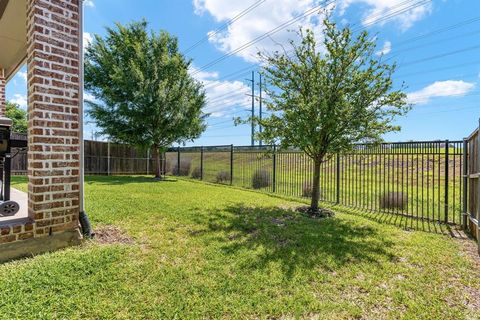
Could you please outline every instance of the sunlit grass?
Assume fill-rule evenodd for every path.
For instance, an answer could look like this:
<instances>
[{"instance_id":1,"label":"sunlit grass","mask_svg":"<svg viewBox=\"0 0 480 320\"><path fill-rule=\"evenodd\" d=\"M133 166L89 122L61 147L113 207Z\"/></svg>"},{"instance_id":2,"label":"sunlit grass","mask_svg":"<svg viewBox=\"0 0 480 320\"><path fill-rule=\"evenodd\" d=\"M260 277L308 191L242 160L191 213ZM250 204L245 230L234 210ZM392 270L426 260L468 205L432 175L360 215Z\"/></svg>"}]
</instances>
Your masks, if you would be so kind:
<instances>
[{"instance_id":1,"label":"sunlit grass","mask_svg":"<svg viewBox=\"0 0 480 320\"><path fill-rule=\"evenodd\" d=\"M439 234L407 230L355 215L346 209L331 207L338 212L335 218L324 220L313 219L290 210L301 203L260 193L173 178L156 183L150 177L88 177L86 187L86 209L95 228L114 224L136 240L134 245L100 245L94 242L87 242L81 246L0 266L0 313L2 318L37 319L41 318L114 319L285 318L388 318L461 319L478 317L478 305L474 303L480 295L480 276L474 261L462 248L474 244ZM14 186L25 190L26 178L14 177Z\"/></svg>"}]
</instances>

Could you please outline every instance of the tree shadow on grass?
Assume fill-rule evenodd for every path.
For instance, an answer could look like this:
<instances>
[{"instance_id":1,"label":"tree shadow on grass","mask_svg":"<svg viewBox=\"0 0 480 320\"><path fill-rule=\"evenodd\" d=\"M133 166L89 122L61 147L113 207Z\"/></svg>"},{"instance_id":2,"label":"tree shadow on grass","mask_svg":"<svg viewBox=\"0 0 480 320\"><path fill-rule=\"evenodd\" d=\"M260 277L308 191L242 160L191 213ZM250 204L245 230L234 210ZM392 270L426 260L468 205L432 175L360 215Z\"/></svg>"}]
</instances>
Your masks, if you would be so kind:
<instances>
[{"instance_id":1,"label":"tree shadow on grass","mask_svg":"<svg viewBox=\"0 0 480 320\"><path fill-rule=\"evenodd\" d=\"M379 223L386 224L398 227L408 231L413 230L448 235L452 237L463 239L468 237L466 235L458 226L420 218L403 214L382 212L355 208L351 208L340 206L335 206L335 211L350 214L357 215Z\"/></svg>"},{"instance_id":2,"label":"tree shadow on grass","mask_svg":"<svg viewBox=\"0 0 480 320\"><path fill-rule=\"evenodd\" d=\"M198 217L196 222L206 225L205 229L195 231L192 235L204 237L207 244L219 244L221 249L224 254L233 256L244 255L248 258L242 260L244 264L242 268L250 269L267 268L272 262L279 263L285 275L291 277L297 268L302 269L321 268L332 271L346 265L359 263L380 264L384 261L394 261L395 257L391 248L394 243L383 235L378 234L378 230L367 225L354 224L350 221L339 218L315 219L300 214L290 209L275 207L251 207L240 204L210 212L206 219Z\"/></svg>"}]
</instances>

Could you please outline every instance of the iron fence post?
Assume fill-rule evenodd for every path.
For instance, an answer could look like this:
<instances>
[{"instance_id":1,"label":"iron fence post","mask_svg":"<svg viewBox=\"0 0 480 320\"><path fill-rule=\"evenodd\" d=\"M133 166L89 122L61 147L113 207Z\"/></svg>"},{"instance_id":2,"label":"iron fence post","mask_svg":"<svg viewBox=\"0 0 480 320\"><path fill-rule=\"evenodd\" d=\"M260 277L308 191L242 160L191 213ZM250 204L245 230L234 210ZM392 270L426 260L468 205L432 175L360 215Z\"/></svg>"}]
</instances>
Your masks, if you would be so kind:
<instances>
[{"instance_id":1,"label":"iron fence post","mask_svg":"<svg viewBox=\"0 0 480 320\"><path fill-rule=\"evenodd\" d=\"M276 149L276 145L273 145L273 166L272 171L273 169L272 176L272 188L274 194L276 191L276 166L277 162L276 158L277 154Z\"/></svg>"},{"instance_id":2,"label":"iron fence post","mask_svg":"<svg viewBox=\"0 0 480 320\"><path fill-rule=\"evenodd\" d=\"M463 143L463 214L462 225L464 230L467 230L468 208L468 154L468 140L464 138Z\"/></svg>"},{"instance_id":3,"label":"iron fence post","mask_svg":"<svg viewBox=\"0 0 480 320\"><path fill-rule=\"evenodd\" d=\"M232 143L230 153L230 185L233 185L233 173L234 153L234 147Z\"/></svg>"},{"instance_id":4,"label":"iron fence post","mask_svg":"<svg viewBox=\"0 0 480 320\"><path fill-rule=\"evenodd\" d=\"M445 185L444 204L444 212L445 218L444 216L445 223L448 223L449 202L449 150L449 140L445 140L445 168L444 173L445 177L444 181Z\"/></svg>"},{"instance_id":5,"label":"iron fence post","mask_svg":"<svg viewBox=\"0 0 480 320\"><path fill-rule=\"evenodd\" d=\"M203 180L204 174L204 148L205 147L201 146L200 153L200 180Z\"/></svg>"},{"instance_id":6,"label":"iron fence post","mask_svg":"<svg viewBox=\"0 0 480 320\"><path fill-rule=\"evenodd\" d=\"M181 154L180 145L177 149L177 170L176 175L179 176L180 176L180 168Z\"/></svg>"},{"instance_id":7,"label":"iron fence post","mask_svg":"<svg viewBox=\"0 0 480 320\"><path fill-rule=\"evenodd\" d=\"M340 155L338 152L336 155L336 204L338 205L340 202Z\"/></svg>"}]
</instances>

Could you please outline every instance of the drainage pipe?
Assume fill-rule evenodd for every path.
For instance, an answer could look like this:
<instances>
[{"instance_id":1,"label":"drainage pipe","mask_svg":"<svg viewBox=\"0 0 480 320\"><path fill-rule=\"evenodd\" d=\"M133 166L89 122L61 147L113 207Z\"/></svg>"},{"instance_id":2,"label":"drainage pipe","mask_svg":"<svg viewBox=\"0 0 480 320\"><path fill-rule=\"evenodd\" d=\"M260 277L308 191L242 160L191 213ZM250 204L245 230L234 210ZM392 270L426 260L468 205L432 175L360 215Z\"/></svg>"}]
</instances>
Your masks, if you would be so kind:
<instances>
[{"instance_id":1,"label":"drainage pipe","mask_svg":"<svg viewBox=\"0 0 480 320\"><path fill-rule=\"evenodd\" d=\"M79 220L81 227L83 236L90 239L93 235L91 225L85 210L84 203L84 136L83 132L84 128L83 124L84 116L84 60L83 37L83 0L79 1L79 98L79 142L80 146L79 173Z\"/></svg>"}]
</instances>

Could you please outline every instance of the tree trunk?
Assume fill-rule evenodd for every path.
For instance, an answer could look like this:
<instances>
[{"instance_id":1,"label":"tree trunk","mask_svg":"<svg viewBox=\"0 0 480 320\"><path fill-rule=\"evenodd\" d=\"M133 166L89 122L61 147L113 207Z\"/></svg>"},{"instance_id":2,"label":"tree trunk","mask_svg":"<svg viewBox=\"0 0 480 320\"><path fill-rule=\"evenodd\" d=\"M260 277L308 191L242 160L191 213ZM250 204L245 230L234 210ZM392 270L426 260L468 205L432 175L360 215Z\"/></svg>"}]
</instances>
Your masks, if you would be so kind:
<instances>
[{"instance_id":1,"label":"tree trunk","mask_svg":"<svg viewBox=\"0 0 480 320\"><path fill-rule=\"evenodd\" d=\"M319 206L320 192L320 172L321 160L315 159L314 162L314 172L312 190L312 194L310 210L314 212L318 211Z\"/></svg>"},{"instance_id":2,"label":"tree trunk","mask_svg":"<svg viewBox=\"0 0 480 320\"><path fill-rule=\"evenodd\" d=\"M162 166L160 157L161 157L160 151L158 147L155 147L156 166L155 177L157 179L161 179L162 177Z\"/></svg>"}]
</instances>

